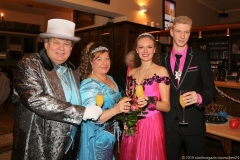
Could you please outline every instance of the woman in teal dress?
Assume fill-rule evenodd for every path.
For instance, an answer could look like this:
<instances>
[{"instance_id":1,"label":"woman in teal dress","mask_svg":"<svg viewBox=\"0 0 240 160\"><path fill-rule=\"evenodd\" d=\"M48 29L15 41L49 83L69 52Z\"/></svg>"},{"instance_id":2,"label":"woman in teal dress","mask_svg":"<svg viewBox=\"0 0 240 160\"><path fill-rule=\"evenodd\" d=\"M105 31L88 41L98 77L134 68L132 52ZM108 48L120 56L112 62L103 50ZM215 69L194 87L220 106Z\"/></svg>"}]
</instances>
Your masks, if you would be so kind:
<instances>
[{"instance_id":1,"label":"woman in teal dress","mask_svg":"<svg viewBox=\"0 0 240 160\"><path fill-rule=\"evenodd\" d=\"M102 42L97 42L88 44L82 53L81 63L80 70L80 75L83 80L81 83L80 89L82 105L87 107L96 104L96 94L104 94L104 102L102 106L103 113L97 121L90 120L82 121L81 126L81 130L80 149L77 160L111 160L115 159L113 152L116 137L119 138L120 134L118 123L113 117L118 114L122 113L126 113L130 111L130 104L127 102L131 99L122 99L118 88L112 77L107 74L110 68L110 63L109 50Z\"/></svg>"}]
</instances>

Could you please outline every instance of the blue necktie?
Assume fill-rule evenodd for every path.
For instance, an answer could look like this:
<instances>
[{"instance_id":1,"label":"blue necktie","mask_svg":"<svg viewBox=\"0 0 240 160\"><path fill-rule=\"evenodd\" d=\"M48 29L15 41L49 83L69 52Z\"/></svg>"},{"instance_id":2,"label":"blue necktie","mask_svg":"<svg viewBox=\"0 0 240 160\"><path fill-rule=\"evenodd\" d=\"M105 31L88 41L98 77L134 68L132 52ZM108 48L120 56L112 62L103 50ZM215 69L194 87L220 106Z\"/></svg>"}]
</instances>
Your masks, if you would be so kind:
<instances>
[{"instance_id":1,"label":"blue necktie","mask_svg":"<svg viewBox=\"0 0 240 160\"><path fill-rule=\"evenodd\" d=\"M70 88L69 78L67 73L68 69L67 67L63 66L58 66L57 69L57 71L60 75L60 79L62 79L66 85L67 84Z\"/></svg>"}]
</instances>

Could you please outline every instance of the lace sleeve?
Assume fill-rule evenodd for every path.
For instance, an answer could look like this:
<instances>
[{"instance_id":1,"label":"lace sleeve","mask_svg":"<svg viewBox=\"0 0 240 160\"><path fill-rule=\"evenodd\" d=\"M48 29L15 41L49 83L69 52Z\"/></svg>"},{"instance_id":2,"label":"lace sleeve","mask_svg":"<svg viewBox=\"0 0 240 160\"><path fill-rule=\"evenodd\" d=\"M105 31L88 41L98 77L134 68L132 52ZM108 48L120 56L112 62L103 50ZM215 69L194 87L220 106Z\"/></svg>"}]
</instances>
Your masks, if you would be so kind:
<instances>
[{"instance_id":1,"label":"lace sleeve","mask_svg":"<svg viewBox=\"0 0 240 160\"><path fill-rule=\"evenodd\" d=\"M170 83L170 78L165 76L159 76L155 74L154 75L152 78L145 79L144 84L144 85L148 84L146 85L151 85L154 81L158 83L163 83L167 85L171 84Z\"/></svg>"}]
</instances>

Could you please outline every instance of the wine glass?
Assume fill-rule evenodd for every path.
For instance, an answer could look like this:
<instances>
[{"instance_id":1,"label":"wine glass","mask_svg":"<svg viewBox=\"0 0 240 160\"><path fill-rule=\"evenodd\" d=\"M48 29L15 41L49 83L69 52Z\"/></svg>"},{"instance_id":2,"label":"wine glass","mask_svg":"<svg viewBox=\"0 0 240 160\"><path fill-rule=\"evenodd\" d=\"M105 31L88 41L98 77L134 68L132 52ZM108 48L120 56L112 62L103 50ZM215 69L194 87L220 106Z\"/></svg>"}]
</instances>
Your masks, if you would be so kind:
<instances>
[{"instance_id":1,"label":"wine glass","mask_svg":"<svg viewBox=\"0 0 240 160\"><path fill-rule=\"evenodd\" d=\"M102 106L104 102L104 95L100 93L96 95L96 102L97 106L102 107Z\"/></svg>"},{"instance_id":2,"label":"wine glass","mask_svg":"<svg viewBox=\"0 0 240 160\"><path fill-rule=\"evenodd\" d=\"M137 98L144 96L143 95L143 86L141 85L136 85L136 89L135 87L136 91L136 94ZM139 116L143 116L142 109L141 107L141 111L139 115Z\"/></svg>"},{"instance_id":3,"label":"wine glass","mask_svg":"<svg viewBox=\"0 0 240 160\"><path fill-rule=\"evenodd\" d=\"M183 112L182 121L178 123L184 125L188 124L189 123L185 121L185 109L186 105L183 101L183 94L187 92L187 90L180 90L180 95L179 100L181 107L182 105Z\"/></svg>"}]
</instances>

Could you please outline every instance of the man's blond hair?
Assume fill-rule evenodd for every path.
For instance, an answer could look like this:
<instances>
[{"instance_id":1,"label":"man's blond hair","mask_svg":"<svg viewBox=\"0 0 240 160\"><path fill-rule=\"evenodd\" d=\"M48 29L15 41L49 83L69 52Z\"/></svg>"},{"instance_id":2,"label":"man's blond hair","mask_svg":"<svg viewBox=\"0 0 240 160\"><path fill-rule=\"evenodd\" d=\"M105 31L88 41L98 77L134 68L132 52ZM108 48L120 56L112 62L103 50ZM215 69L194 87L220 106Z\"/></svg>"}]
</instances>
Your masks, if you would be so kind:
<instances>
[{"instance_id":1,"label":"man's blond hair","mask_svg":"<svg viewBox=\"0 0 240 160\"><path fill-rule=\"evenodd\" d=\"M184 16L179 16L175 18L173 22L172 28L174 28L174 27L177 23L184 24L188 24L191 28L192 26L192 19L188 18L190 17Z\"/></svg>"}]
</instances>

